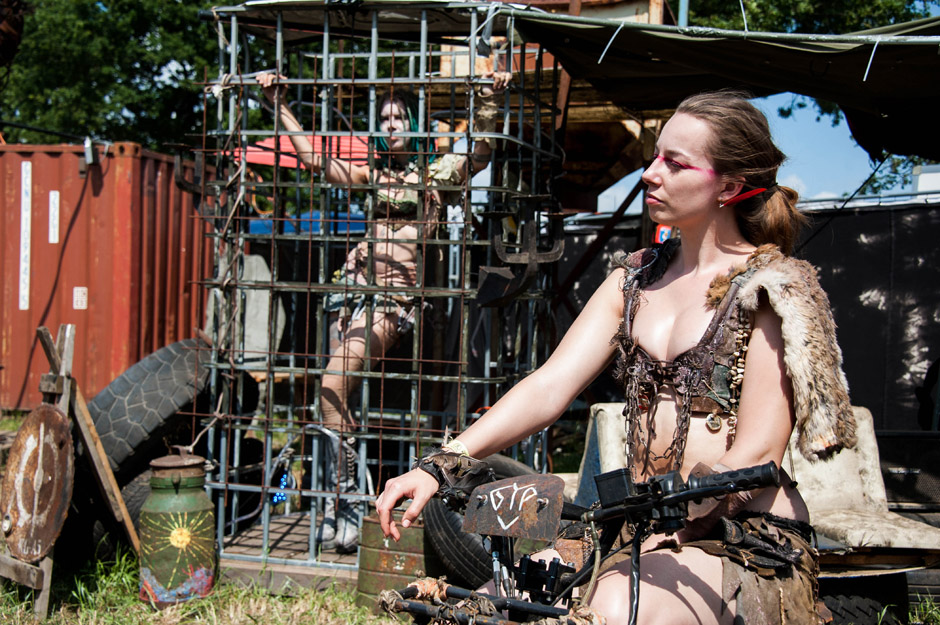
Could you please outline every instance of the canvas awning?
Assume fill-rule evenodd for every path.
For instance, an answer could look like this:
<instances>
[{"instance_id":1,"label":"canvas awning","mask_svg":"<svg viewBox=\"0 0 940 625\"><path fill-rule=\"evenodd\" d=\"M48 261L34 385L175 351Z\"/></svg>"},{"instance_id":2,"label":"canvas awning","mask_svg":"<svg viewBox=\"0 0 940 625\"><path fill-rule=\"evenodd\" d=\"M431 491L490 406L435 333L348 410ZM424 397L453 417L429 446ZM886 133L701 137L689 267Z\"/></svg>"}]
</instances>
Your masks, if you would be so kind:
<instances>
[{"instance_id":1,"label":"canvas awning","mask_svg":"<svg viewBox=\"0 0 940 625\"><path fill-rule=\"evenodd\" d=\"M683 28L561 16L518 13L515 17L515 26L528 40L537 41L556 56L573 77L586 80L625 109L637 111L674 108L683 97L704 90L732 87L744 88L759 96L788 91L836 102L845 113L854 137L873 158L880 157L882 150L940 160L940 16L840 37L765 33L748 33L699 28Z\"/></svg>"}]
</instances>

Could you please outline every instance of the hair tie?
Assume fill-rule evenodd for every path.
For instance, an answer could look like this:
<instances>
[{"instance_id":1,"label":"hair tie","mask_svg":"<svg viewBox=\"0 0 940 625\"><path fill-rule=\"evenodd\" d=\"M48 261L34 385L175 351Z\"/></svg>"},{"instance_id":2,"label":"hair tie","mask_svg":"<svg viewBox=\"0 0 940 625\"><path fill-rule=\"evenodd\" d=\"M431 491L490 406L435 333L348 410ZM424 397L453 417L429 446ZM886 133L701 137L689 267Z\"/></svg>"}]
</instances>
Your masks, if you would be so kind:
<instances>
[{"instance_id":1,"label":"hair tie","mask_svg":"<svg viewBox=\"0 0 940 625\"><path fill-rule=\"evenodd\" d=\"M735 204L759 194L767 191L767 188L756 188L733 197L726 201L719 204L721 208Z\"/></svg>"}]
</instances>

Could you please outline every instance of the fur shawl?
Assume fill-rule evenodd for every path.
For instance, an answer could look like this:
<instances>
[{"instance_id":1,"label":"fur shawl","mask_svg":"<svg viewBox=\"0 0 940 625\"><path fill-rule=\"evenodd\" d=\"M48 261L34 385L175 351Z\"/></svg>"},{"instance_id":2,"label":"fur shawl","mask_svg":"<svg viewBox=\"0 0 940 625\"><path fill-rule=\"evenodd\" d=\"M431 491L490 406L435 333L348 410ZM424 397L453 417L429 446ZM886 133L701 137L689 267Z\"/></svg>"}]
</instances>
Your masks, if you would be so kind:
<instances>
[{"instance_id":1,"label":"fur shawl","mask_svg":"<svg viewBox=\"0 0 940 625\"><path fill-rule=\"evenodd\" d=\"M787 371L792 383L798 436L797 445L803 456L812 461L827 458L842 449L854 447L857 439L854 415L849 400L847 383L842 367L842 352L836 340L836 328L827 296L819 285L816 270L810 263L783 255L775 245L763 245L754 252L745 265L714 281L709 292L709 303L719 301L735 277L745 273L737 297L742 309L753 312L758 309L760 292L765 292L773 309L782 320L782 332L785 348L784 358Z\"/></svg>"}]
</instances>

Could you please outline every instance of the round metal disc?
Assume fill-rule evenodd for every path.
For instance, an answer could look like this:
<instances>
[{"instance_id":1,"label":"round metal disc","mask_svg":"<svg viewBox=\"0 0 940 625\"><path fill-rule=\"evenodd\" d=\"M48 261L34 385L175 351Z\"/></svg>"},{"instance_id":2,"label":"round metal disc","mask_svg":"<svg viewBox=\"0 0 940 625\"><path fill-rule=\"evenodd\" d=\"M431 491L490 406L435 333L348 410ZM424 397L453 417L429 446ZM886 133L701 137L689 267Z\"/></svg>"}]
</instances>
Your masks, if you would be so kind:
<instances>
[{"instance_id":1,"label":"round metal disc","mask_svg":"<svg viewBox=\"0 0 940 625\"><path fill-rule=\"evenodd\" d=\"M717 432L721 429L722 425L720 418L716 414L712 413L706 416L706 425L709 430L713 432Z\"/></svg>"},{"instance_id":2,"label":"round metal disc","mask_svg":"<svg viewBox=\"0 0 940 625\"><path fill-rule=\"evenodd\" d=\"M67 513L72 492L74 472L73 452L69 420L57 407L49 404L42 404L29 414L19 429L9 454L0 494L0 526L11 554L23 562L36 562L45 556L53 545L61 529Z\"/></svg>"}]
</instances>

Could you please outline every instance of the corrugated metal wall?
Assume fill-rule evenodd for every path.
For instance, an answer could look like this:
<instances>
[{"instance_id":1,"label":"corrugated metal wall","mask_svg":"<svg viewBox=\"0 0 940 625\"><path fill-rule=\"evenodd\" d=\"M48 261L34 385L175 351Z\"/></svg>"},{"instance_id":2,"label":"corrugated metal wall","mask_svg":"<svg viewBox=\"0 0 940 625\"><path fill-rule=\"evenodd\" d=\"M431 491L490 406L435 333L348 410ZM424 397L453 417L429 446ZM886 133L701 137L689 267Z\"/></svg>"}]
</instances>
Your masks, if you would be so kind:
<instances>
[{"instance_id":1,"label":"corrugated metal wall","mask_svg":"<svg viewBox=\"0 0 940 625\"><path fill-rule=\"evenodd\" d=\"M159 347L194 335L194 328L201 327L204 314L204 291L197 283L210 268L204 222L196 217L193 197L175 187L173 157L142 150L138 144L123 143L97 148L99 164L85 168L82 147L69 145L0 145L0 260L0 409L30 409L42 400L38 390L39 375L48 371L48 364L35 336L37 327L44 324L55 334L62 322L77 325L74 373L85 396L90 398L131 365Z\"/></svg>"}]
</instances>

